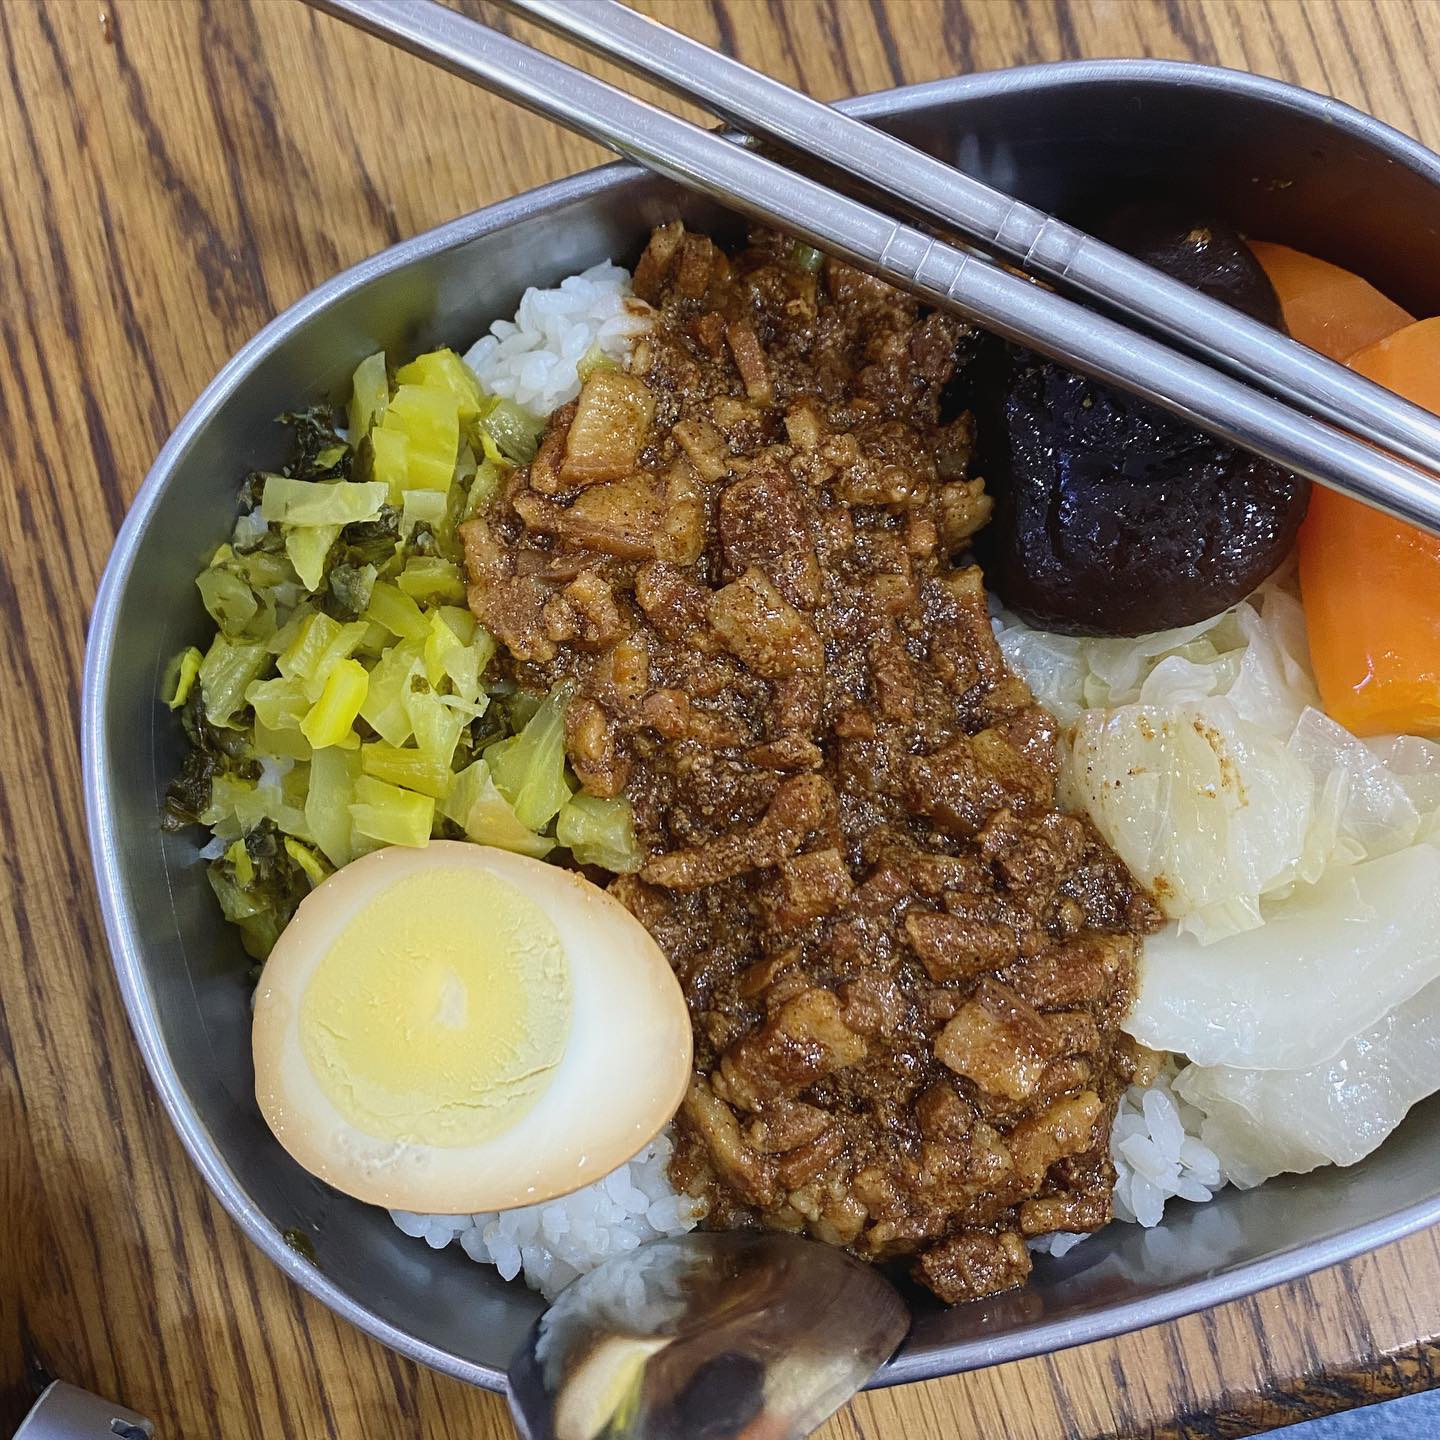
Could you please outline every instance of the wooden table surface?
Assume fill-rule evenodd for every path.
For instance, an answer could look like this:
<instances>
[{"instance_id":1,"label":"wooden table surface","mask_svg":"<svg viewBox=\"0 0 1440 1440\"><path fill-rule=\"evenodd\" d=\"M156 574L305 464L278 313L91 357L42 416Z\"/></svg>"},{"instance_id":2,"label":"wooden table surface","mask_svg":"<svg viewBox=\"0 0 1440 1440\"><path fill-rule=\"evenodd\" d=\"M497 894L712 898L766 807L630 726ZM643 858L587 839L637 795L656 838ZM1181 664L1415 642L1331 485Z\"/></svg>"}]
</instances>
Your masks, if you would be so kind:
<instances>
[{"instance_id":1,"label":"wooden table surface","mask_svg":"<svg viewBox=\"0 0 1440 1440\"><path fill-rule=\"evenodd\" d=\"M285 0L0 0L0 589L0 1316L0 1430L20 1417L44 1374L58 1374L154 1416L164 1437L500 1440L513 1434L500 1399L416 1368L334 1319L249 1248L194 1172L147 1085L113 982L86 861L78 770L78 696L87 613L114 531L161 442L224 359L274 314L345 264L457 214L598 161L600 151ZM1440 1232L1432 1232L1255 1298L1102 1345L858 1399L821 1432L825 1440L1098 1440L1098 1436L1230 1437L1440 1381ZM1426 0L770 0L651 0L653 13L825 98L976 69L1078 56L1149 55L1217 62L1283 77L1354 102L1434 145L1440 144L1440 98L1427 57L1440 53L1440 8Z\"/></svg>"}]
</instances>

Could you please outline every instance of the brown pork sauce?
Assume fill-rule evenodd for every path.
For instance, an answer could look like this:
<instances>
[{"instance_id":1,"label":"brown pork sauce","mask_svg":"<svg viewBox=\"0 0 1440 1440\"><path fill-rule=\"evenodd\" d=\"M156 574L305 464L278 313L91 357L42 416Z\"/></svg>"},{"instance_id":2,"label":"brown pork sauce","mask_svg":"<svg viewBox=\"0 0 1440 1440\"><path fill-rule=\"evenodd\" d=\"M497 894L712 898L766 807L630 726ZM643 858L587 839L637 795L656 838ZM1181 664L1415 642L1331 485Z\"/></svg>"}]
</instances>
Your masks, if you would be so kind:
<instances>
[{"instance_id":1,"label":"brown pork sauce","mask_svg":"<svg viewBox=\"0 0 1440 1440\"><path fill-rule=\"evenodd\" d=\"M534 691L568 680L567 757L587 792L630 799L645 865L610 888L654 933L679 975L694 1023L696 1074L677 1122L673 1181L709 1201L709 1226L799 1230L877 1262L912 1256L915 1275L948 1302L1018 1285L1030 1270L1027 1236L1100 1228L1111 1216L1110 1121L1138 1060L1118 1027L1131 999L1141 934L1154 925L1154 908L1090 825L1056 810L1056 726L998 651L979 570L951 565L990 514L982 480L968 476L969 420L940 423L940 396L968 339L964 325L865 275L766 233L733 258L676 222L655 231L635 273L634 291L658 313L626 369L593 370L576 401L554 415L535 458L464 531L472 610L499 640L512 679Z\"/></svg>"}]
</instances>

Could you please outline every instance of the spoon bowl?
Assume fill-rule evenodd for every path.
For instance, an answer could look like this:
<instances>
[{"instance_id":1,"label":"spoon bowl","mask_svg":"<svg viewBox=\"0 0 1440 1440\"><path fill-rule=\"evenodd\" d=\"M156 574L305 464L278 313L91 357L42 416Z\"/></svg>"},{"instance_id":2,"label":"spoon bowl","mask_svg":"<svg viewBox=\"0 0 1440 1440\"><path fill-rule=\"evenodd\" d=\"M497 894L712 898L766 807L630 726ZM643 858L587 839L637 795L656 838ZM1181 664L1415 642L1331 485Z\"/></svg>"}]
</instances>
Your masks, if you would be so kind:
<instances>
[{"instance_id":1,"label":"spoon bowl","mask_svg":"<svg viewBox=\"0 0 1440 1440\"><path fill-rule=\"evenodd\" d=\"M798 1440L812 1431L862 1386L894 1352L910 1327L908 1309L892 1285L875 1269L835 1248L792 1236L772 1234L694 1234L657 1241L615 1258L570 1285L532 1327L509 1370L509 1397L518 1424L528 1440Z\"/></svg>"}]
</instances>

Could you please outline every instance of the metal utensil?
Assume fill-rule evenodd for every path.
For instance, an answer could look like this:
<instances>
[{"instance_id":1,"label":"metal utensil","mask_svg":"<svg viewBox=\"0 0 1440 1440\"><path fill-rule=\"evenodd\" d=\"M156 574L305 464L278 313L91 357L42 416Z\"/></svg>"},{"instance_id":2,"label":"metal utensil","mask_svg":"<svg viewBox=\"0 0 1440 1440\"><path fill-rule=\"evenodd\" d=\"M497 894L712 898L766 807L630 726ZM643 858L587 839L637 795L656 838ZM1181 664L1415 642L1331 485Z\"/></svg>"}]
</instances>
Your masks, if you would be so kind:
<instances>
[{"instance_id":1,"label":"metal utensil","mask_svg":"<svg viewBox=\"0 0 1440 1440\"><path fill-rule=\"evenodd\" d=\"M967 254L896 220L429 0L306 0L311 4L597 141L664 175L744 213L797 235L994 332L1154 402L1201 428L1424 529L1440 535L1440 485L1434 476L1208 367L1201 362L1056 295L974 254Z\"/></svg>"},{"instance_id":2,"label":"metal utensil","mask_svg":"<svg viewBox=\"0 0 1440 1440\"><path fill-rule=\"evenodd\" d=\"M21 1423L12 1440L150 1440L154 1433L152 1423L135 1412L65 1382L53 1380Z\"/></svg>"},{"instance_id":3,"label":"metal utensil","mask_svg":"<svg viewBox=\"0 0 1440 1440\"><path fill-rule=\"evenodd\" d=\"M1163 338L1187 343L1202 359L1432 469L1440 467L1440 418L1251 318L1043 211L974 178L941 160L640 14L618 0L493 0L500 8L527 17L728 120L749 134L766 137L817 159L1014 260L1024 269L1086 294L1151 327Z\"/></svg>"},{"instance_id":4,"label":"metal utensil","mask_svg":"<svg viewBox=\"0 0 1440 1440\"><path fill-rule=\"evenodd\" d=\"M909 1329L909 1312L895 1289L875 1269L832 1247L785 1235L703 1234L660 1240L612 1260L569 1285L536 1323L508 1371L511 1408L526 1440L784 1440L800 1440L850 1398L893 1353Z\"/></svg>"}]
</instances>

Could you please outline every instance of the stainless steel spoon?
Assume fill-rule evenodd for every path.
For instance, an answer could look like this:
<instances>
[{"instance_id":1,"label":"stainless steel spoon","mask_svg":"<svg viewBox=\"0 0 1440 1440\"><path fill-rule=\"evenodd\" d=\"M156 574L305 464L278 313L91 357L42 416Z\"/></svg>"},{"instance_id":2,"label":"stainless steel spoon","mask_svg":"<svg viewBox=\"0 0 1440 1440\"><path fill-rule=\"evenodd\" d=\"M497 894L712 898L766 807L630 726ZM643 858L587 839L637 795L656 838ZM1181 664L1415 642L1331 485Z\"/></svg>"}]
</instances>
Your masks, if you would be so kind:
<instances>
[{"instance_id":1,"label":"stainless steel spoon","mask_svg":"<svg viewBox=\"0 0 1440 1440\"><path fill-rule=\"evenodd\" d=\"M909 1313L897 1291L875 1269L830 1246L781 1234L699 1234L657 1241L611 1260L569 1286L536 1324L509 1369L511 1408L525 1440L800 1440L849 1399L892 1354L908 1331Z\"/></svg>"}]
</instances>

